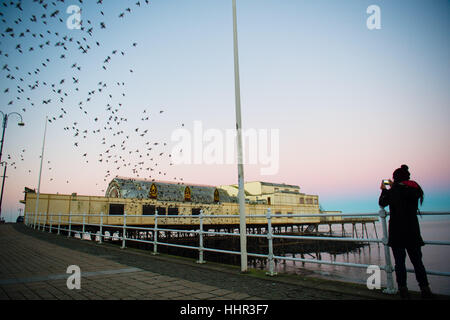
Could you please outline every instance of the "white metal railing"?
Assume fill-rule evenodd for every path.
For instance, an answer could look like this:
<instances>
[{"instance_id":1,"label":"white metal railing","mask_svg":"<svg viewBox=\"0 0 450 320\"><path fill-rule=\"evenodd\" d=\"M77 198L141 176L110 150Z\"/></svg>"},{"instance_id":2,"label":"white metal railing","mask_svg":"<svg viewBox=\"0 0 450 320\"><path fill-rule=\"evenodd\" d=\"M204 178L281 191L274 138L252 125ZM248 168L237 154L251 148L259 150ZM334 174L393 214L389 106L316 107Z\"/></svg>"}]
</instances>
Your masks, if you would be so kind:
<instances>
[{"instance_id":1,"label":"white metal railing","mask_svg":"<svg viewBox=\"0 0 450 320\"><path fill-rule=\"evenodd\" d=\"M68 238L73 233L80 233L81 240L86 235L98 237L100 244L105 237L123 241L121 248L126 248L126 241L130 241L153 244L153 254L158 254L158 245L168 246L198 250L199 256L197 263L204 263L204 251L240 255L241 251L236 251L204 247L204 235L217 235L240 236L240 233L230 232L204 231L204 219L229 218L239 219L238 215L204 215L201 209L199 215L158 215L157 209L154 215L128 215L125 211L124 215L85 214L57 214L53 215L28 213L25 220L25 224L39 230L48 228L49 233L56 229L58 236L61 231L67 231ZM276 275L274 264L275 260L283 260L361 268L367 268L372 265L344 262L340 262L317 259L310 259L273 255L273 239L302 239L309 240L365 242L380 243L384 245L385 265L377 266L386 273L386 281L387 287L384 292L390 294L397 293L394 287L393 274L394 270L389 249L387 245L388 239L387 223L386 218L389 214L382 208L376 213L345 214L341 213L321 214L290 214L284 215L280 214L272 215L270 207L265 215L251 215L246 218L265 218L267 222L266 234L259 234L247 233L246 237L259 237L268 239L268 254L252 253L246 253L250 256L268 259L268 275L272 276ZM345 237L331 237L273 234L272 229L272 219L282 218L284 217L368 217L380 217L383 234L383 239ZM198 247L158 241L160 231L168 232L198 234L199 238ZM160 218L168 219L175 218L199 218L199 230L173 229L157 227ZM153 227L127 226L127 217L154 218ZM127 233L128 229L152 232L152 240L128 238ZM123 224L103 224L103 217L123 218ZM114 228L122 231L122 236L113 234L106 235L103 231L103 227ZM432 271L427 269L427 275L450 276L450 272ZM423 241L428 245L450 245L449 241ZM86 223L86 217L100 217L100 224ZM421 212L421 215L449 215L450 212ZM100 228L96 233L86 232L85 226L92 226ZM72 217L83 216L82 222L72 221ZM72 230L73 225L82 226L81 232ZM63 228L61 218L65 216L70 218L63 224L68 226ZM54 225L54 216L58 216L56 228ZM343 219L334 223L347 223ZM415 272L411 268L406 272Z\"/></svg>"}]
</instances>

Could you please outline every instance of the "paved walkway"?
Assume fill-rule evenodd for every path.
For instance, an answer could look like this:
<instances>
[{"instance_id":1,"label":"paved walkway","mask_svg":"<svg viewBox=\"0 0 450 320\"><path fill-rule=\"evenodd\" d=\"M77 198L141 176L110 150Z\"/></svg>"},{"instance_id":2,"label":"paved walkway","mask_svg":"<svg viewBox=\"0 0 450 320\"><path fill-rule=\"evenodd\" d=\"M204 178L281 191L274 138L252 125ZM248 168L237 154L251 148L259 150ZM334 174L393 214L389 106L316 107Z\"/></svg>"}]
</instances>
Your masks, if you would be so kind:
<instances>
[{"instance_id":1,"label":"paved walkway","mask_svg":"<svg viewBox=\"0 0 450 320\"><path fill-rule=\"evenodd\" d=\"M149 252L130 248L122 249L114 245L97 243L35 230L20 224L5 224L0 226L0 300L42 300L97 300L101 299L114 300L122 299L145 300L225 300L321 300L392 299L397 298L377 292L370 291L363 286L338 283L298 276L279 276L272 278L255 273L241 274L236 267L210 263L199 265L190 259L172 257L161 255L153 256ZM68 289L67 280L70 275L66 271L70 265L77 265L81 270L81 289Z\"/></svg>"},{"instance_id":2,"label":"paved walkway","mask_svg":"<svg viewBox=\"0 0 450 320\"><path fill-rule=\"evenodd\" d=\"M21 225L19 229L11 225L0 225L0 254L2 258L0 264L0 299L95 299L149 299L153 300L180 299L255 299L259 298L247 294L204 284L158 273L116 262L111 259L113 255L117 254L115 248L106 248L104 254L90 254L48 242L32 236L40 235L34 230L16 230L27 228ZM67 279L71 274L65 273L70 265L78 265L81 271L81 277L80 290L75 289L69 290L67 286ZM53 234L48 236L69 244L89 247L89 243L77 239L57 239L61 237ZM110 257L106 251L109 249L113 252Z\"/></svg>"}]
</instances>

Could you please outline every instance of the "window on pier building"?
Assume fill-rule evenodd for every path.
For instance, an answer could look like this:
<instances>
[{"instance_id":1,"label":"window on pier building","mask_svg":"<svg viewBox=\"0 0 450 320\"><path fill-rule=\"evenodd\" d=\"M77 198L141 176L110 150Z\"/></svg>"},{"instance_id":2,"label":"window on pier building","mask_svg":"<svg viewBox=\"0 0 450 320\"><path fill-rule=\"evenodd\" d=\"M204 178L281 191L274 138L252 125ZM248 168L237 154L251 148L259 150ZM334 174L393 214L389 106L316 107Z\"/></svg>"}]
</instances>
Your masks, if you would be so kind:
<instances>
[{"instance_id":1,"label":"window on pier building","mask_svg":"<svg viewBox=\"0 0 450 320\"><path fill-rule=\"evenodd\" d=\"M306 203L305 202L305 199L302 197L299 198L299 203L302 204Z\"/></svg>"},{"instance_id":2,"label":"window on pier building","mask_svg":"<svg viewBox=\"0 0 450 320\"><path fill-rule=\"evenodd\" d=\"M179 211L178 212L178 207L169 207L168 210L168 215L178 215Z\"/></svg>"},{"instance_id":3,"label":"window on pier building","mask_svg":"<svg viewBox=\"0 0 450 320\"><path fill-rule=\"evenodd\" d=\"M191 214L194 215L199 215L201 210L201 208L192 208L191 211L192 209Z\"/></svg>"},{"instance_id":4,"label":"window on pier building","mask_svg":"<svg viewBox=\"0 0 450 320\"><path fill-rule=\"evenodd\" d=\"M157 214L160 215L166 215L166 207L157 207L156 210L157 210Z\"/></svg>"},{"instance_id":5,"label":"window on pier building","mask_svg":"<svg viewBox=\"0 0 450 320\"><path fill-rule=\"evenodd\" d=\"M142 214L145 215L154 215L155 213L156 206L154 205L143 205L142 208Z\"/></svg>"},{"instance_id":6,"label":"window on pier building","mask_svg":"<svg viewBox=\"0 0 450 320\"><path fill-rule=\"evenodd\" d=\"M124 204L114 204L110 203L109 206L109 215L124 215Z\"/></svg>"}]
</instances>

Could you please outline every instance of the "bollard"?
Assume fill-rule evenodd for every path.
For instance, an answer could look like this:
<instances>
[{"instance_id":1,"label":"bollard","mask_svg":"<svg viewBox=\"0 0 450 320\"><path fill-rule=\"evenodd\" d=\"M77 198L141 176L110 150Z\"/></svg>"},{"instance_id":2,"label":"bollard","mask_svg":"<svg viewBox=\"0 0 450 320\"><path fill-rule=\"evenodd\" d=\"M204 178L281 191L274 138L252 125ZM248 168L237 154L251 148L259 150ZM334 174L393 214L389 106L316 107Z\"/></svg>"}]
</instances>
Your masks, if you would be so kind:
<instances>
[{"instance_id":1,"label":"bollard","mask_svg":"<svg viewBox=\"0 0 450 320\"><path fill-rule=\"evenodd\" d=\"M157 223L158 212L159 211L155 210L154 224L153 243L154 247L153 248L153 255L157 255L157 236L158 238Z\"/></svg>"},{"instance_id":2,"label":"bollard","mask_svg":"<svg viewBox=\"0 0 450 320\"><path fill-rule=\"evenodd\" d=\"M120 248L124 249L125 247L126 230L126 217L127 215L125 211L124 213L123 224L123 228L122 243L122 247Z\"/></svg>"},{"instance_id":3,"label":"bollard","mask_svg":"<svg viewBox=\"0 0 450 320\"><path fill-rule=\"evenodd\" d=\"M268 247L269 253L268 251L269 268L269 272L266 273L266 275L273 276L277 274L274 270L273 245L273 237L271 219L271 210L269 207L267 210L268 232L267 230Z\"/></svg>"},{"instance_id":4,"label":"bollard","mask_svg":"<svg viewBox=\"0 0 450 320\"><path fill-rule=\"evenodd\" d=\"M201 208L199 218L199 259L196 263L203 264L206 262L203 259L203 254L204 250L203 243L203 211Z\"/></svg>"},{"instance_id":5,"label":"bollard","mask_svg":"<svg viewBox=\"0 0 450 320\"><path fill-rule=\"evenodd\" d=\"M394 268L392 266L390 253L388 243L388 231L387 227L386 218L387 214L383 207L379 210L379 214L381 219L382 228L383 232L383 237L382 241L384 246L385 258L386 265L385 268L387 280L387 288L383 290L383 293L390 294L396 294L397 290L394 288L393 275Z\"/></svg>"}]
</instances>

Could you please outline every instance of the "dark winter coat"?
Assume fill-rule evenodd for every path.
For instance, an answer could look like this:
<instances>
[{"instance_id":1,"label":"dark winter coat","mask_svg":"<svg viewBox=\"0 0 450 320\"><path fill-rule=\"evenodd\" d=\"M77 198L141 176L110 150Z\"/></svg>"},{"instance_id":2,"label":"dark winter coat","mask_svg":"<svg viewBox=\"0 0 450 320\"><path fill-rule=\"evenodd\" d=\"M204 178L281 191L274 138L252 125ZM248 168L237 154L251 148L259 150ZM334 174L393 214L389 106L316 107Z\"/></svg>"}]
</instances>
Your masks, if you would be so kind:
<instances>
[{"instance_id":1,"label":"dark winter coat","mask_svg":"<svg viewBox=\"0 0 450 320\"><path fill-rule=\"evenodd\" d=\"M388 238L388 245L392 247L405 247L423 246L424 244L421 234L417 215L418 211L418 201L421 196L423 196L423 192L420 186L416 182L408 180L400 183L394 183L390 189L383 189L379 199L379 205L383 207L389 206L390 212Z\"/></svg>"}]
</instances>

